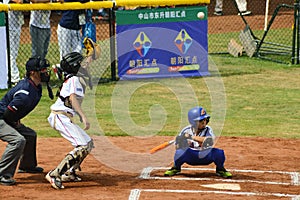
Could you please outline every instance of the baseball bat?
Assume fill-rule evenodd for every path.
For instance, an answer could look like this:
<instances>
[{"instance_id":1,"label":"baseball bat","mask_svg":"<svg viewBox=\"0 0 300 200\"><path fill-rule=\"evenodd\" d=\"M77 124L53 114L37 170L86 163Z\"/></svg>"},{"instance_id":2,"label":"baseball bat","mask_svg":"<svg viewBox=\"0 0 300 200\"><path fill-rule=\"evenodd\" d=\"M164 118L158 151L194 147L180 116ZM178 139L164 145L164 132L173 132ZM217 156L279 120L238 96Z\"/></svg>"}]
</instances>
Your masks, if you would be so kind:
<instances>
[{"instance_id":1,"label":"baseball bat","mask_svg":"<svg viewBox=\"0 0 300 200\"><path fill-rule=\"evenodd\" d=\"M155 147L150 150L150 154L156 153L158 151L163 149L167 147L175 142L175 140L171 140L166 142L165 142Z\"/></svg>"}]
</instances>

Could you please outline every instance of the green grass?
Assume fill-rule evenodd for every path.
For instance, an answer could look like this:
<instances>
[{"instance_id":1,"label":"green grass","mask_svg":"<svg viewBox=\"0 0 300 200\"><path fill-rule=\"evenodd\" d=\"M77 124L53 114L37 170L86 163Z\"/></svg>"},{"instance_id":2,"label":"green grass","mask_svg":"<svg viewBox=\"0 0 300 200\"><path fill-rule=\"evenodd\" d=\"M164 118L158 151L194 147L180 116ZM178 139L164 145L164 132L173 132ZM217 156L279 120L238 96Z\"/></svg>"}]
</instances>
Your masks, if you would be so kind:
<instances>
[{"instance_id":1,"label":"green grass","mask_svg":"<svg viewBox=\"0 0 300 200\"><path fill-rule=\"evenodd\" d=\"M92 124L92 128L88 132L89 134L113 136L128 135L142 136L161 135L176 135L181 128L188 124L186 119L188 109L197 104L204 106L211 115L210 125L216 130L220 130L223 136L248 136L294 138L300 138L300 114L299 107L300 103L299 80L300 70L299 66L289 66L247 57L234 58L230 56L211 56L212 62L217 68L210 67L211 76L185 79L164 79L115 82L100 84L92 90L88 92L83 106ZM35 129L40 137L55 137L60 135L48 125L47 119L50 111L50 105L54 102L48 98L46 89L44 89L42 99L36 109L23 119L23 123ZM225 102L225 108L226 113L223 126L218 111L213 103L218 96L217 102ZM222 98L220 91L212 89L211 85L219 82L224 85L226 99ZM5 90L0 90L0 95L4 96ZM57 88L53 88L55 93Z\"/></svg>"},{"instance_id":2,"label":"green grass","mask_svg":"<svg viewBox=\"0 0 300 200\"><path fill-rule=\"evenodd\" d=\"M277 137L299 138L299 131L298 122L300 117L299 106L299 81L297 81L300 71L299 67L295 67L267 62L262 62L261 60L244 58L238 59L231 59L232 66L219 65L221 73L224 77L223 80L226 86L227 104L227 115L223 133L230 135L235 135ZM244 63L238 67L238 63Z\"/></svg>"}]
</instances>

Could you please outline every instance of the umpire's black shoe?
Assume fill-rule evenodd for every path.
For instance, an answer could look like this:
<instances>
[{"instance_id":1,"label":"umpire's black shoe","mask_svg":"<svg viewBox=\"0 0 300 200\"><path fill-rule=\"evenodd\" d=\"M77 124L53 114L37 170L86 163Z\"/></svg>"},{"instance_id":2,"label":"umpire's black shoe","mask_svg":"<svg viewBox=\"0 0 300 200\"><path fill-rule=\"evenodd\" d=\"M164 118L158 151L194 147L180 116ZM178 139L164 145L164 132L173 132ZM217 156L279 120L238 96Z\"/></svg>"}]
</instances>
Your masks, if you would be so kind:
<instances>
[{"instance_id":1,"label":"umpire's black shoe","mask_svg":"<svg viewBox=\"0 0 300 200\"><path fill-rule=\"evenodd\" d=\"M40 167L36 166L37 167L27 169L23 169L19 168L18 173L42 173L44 169Z\"/></svg>"},{"instance_id":2,"label":"umpire's black shoe","mask_svg":"<svg viewBox=\"0 0 300 200\"><path fill-rule=\"evenodd\" d=\"M16 182L13 178L5 176L2 176L0 179L0 184L8 186L14 185Z\"/></svg>"}]
</instances>

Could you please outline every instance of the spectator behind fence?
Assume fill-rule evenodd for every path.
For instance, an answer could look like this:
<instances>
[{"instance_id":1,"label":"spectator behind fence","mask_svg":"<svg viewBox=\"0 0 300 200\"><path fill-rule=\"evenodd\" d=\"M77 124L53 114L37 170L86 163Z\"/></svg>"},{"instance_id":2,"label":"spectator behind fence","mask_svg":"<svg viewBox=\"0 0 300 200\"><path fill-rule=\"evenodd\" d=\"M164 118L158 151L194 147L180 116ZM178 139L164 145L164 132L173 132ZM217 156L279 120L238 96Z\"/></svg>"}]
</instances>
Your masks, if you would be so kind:
<instances>
[{"instance_id":1,"label":"spectator behind fence","mask_svg":"<svg viewBox=\"0 0 300 200\"><path fill-rule=\"evenodd\" d=\"M20 78L19 70L17 64L16 59L17 59L20 42L21 30L21 28L24 23L24 17L22 11L9 11L8 14L9 34L10 55L11 78L11 81L13 85L14 85L19 82ZM4 0L4 4L13 3L23 3L23 0Z\"/></svg>"},{"instance_id":2,"label":"spectator behind fence","mask_svg":"<svg viewBox=\"0 0 300 200\"><path fill-rule=\"evenodd\" d=\"M31 12L29 25L30 27L30 32L32 43L32 57L38 57L45 58L47 54L51 35L51 31L50 20L51 11L49 10L33 10ZM50 0L31 0L31 3L46 3L50 2ZM62 0L58 2L63 2L63 0Z\"/></svg>"},{"instance_id":3,"label":"spectator behind fence","mask_svg":"<svg viewBox=\"0 0 300 200\"><path fill-rule=\"evenodd\" d=\"M62 60L62 57L71 52L76 52L81 53L82 49L82 38L81 31L80 31L82 27L86 22L85 17L85 10L66 10L62 12L62 16L60 21L58 25L57 31L58 41L60 53L60 60ZM65 2L80 2L82 3L89 2L89 0L65 0Z\"/></svg>"},{"instance_id":4,"label":"spectator behind fence","mask_svg":"<svg viewBox=\"0 0 300 200\"><path fill-rule=\"evenodd\" d=\"M246 16L251 14L252 12L247 10L247 0L236 0L236 3L240 12L240 13L237 14L240 15ZM214 14L219 16L223 15L223 0L216 0L215 9Z\"/></svg>"}]
</instances>

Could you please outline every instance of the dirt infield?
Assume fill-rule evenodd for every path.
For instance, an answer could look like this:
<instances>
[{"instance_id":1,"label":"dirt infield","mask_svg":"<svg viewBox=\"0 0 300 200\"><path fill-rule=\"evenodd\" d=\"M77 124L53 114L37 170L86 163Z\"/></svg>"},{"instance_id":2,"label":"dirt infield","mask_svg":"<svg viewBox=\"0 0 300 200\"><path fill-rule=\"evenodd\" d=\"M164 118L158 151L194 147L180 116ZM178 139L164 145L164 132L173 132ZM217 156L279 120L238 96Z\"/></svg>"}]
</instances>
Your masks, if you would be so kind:
<instances>
[{"instance_id":1,"label":"dirt infield","mask_svg":"<svg viewBox=\"0 0 300 200\"><path fill-rule=\"evenodd\" d=\"M52 188L44 178L47 172L55 167L68 152L72 150L72 146L62 138L38 138L38 164L46 170L43 174L16 174L15 178L18 183L14 186L0 186L0 199L11 200L27 199L34 200L113 200L118 199L145 200L204 199L213 200L217 199L228 200L275 200L279 199L294 200L300 200L300 164L299 160L300 150L300 139L288 139L248 137L221 137L218 141L216 147L224 149L226 156L225 167L233 173L233 178L229 180L217 177L214 173L215 165L203 166L184 166L181 174L171 178L162 177L164 172L172 161L173 151L172 146L164 150L165 160L159 167L149 166L141 178L141 171L128 172L114 168L99 159L98 151L108 148L98 145L82 164L82 171L78 173L84 181L75 183L64 183L65 189L59 191ZM137 157L131 162L125 159L119 161L124 166L130 168L135 159L139 160L139 155L147 155L151 148L165 141L172 139L172 137L155 136L144 139L133 137L109 137L111 148L102 156L110 158L122 157L123 152L131 152ZM214 1L209 7L209 33L216 33L242 30L244 25L240 17L236 16L236 11L225 5L224 16L212 16ZM257 5L265 5L258 0L253 0L249 6L254 15L245 17L253 29L263 29L263 23L256 23L264 20L264 9L256 10ZM277 26L291 27L293 15L289 12L284 15L278 16L280 23L275 22ZM219 184L221 183L231 185L236 184L240 185L240 190L207 188L202 185ZM0 141L0 156L7 144ZM110 149L120 149L119 155L111 154ZM52 38L56 39L56 34L54 30ZM146 163L151 163L151 155ZM97 141L102 139L94 137ZM274 10L274 5L269 10ZM29 26L23 26L25 30ZM103 26L108 27L104 22Z\"/></svg>"},{"instance_id":2,"label":"dirt infield","mask_svg":"<svg viewBox=\"0 0 300 200\"><path fill-rule=\"evenodd\" d=\"M201 168L199 169L192 168L194 170L183 169L181 175L177 175L174 179L164 179L163 175L164 169L170 167L166 165L161 168L150 168L149 175L142 178L139 178L141 172L130 173L113 169L98 161L93 154L89 155L82 165L82 171L78 173L83 178L83 182L71 183L64 183L65 189L59 191L52 189L50 185L44 178L45 174L16 174L15 178L18 184L14 186L0 186L0 199L5 199L9 200L16 199L54 199L58 200L67 199L139 199L143 200L148 199L198 199L200 194L203 199L215 199L220 198L224 200L229 199L297 199L296 196L300 194L299 176L300 162L298 162L300 151L299 140L273 139L245 137L221 137L216 146L225 150L227 159L225 164L227 168L231 170L234 178L230 180L218 178L214 173L214 165L204 166L196 166ZM55 167L68 151L72 149L71 145L65 140L61 138L38 138L38 159L39 165L48 171ZM129 151L138 154L147 154L148 150L164 141L168 141L172 137L165 137L155 136L147 139L143 139L134 137L109 137L108 140L116 147L122 149L122 151ZM230 184L239 184L241 189L237 190L207 188L202 186L217 183ZM165 159L172 162L173 152L173 148L169 147L166 151L167 155ZM2 153L6 143L0 142L0 152ZM97 152L102 146L97 146L93 151ZM192 166L183 166L190 169ZM115 155L107 155L113 158Z\"/></svg>"}]
</instances>

